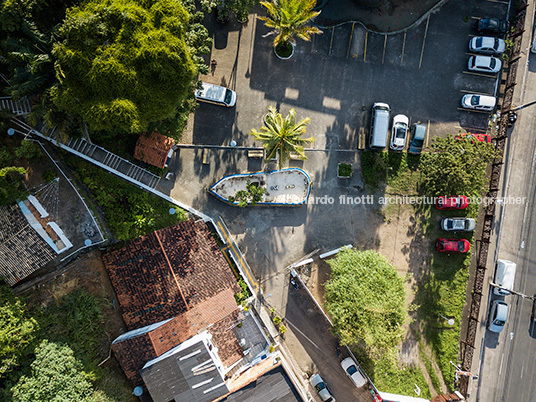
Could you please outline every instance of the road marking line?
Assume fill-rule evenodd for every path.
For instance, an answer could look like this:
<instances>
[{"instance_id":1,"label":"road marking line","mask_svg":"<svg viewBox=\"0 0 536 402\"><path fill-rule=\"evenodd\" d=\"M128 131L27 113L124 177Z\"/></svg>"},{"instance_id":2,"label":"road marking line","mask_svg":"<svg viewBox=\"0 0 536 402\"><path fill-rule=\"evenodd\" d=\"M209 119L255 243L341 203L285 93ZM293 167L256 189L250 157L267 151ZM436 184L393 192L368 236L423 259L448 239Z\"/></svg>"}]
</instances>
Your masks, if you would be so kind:
<instances>
[{"instance_id":1,"label":"road marking line","mask_svg":"<svg viewBox=\"0 0 536 402\"><path fill-rule=\"evenodd\" d=\"M384 60L386 47L387 38L387 34L384 34L384 44L382 58L382 64L384 64Z\"/></svg>"},{"instance_id":2,"label":"road marking line","mask_svg":"<svg viewBox=\"0 0 536 402\"><path fill-rule=\"evenodd\" d=\"M364 56L364 61L366 61L367 46L368 36L368 31L366 31L365 39Z\"/></svg>"},{"instance_id":3,"label":"road marking line","mask_svg":"<svg viewBox=\"0 0 536 402\"><path fill-rule=\"evenodd\" d=\"M405 48L406 35L407 35L406 31L404 31L403 47L402 49L401 60L401 64L402 66L404 56Z\"/></svg>"},{"instance_id":4,"label":"road marking line","mask_svg":"<svg viewBox=\"0 0 536 402\"><path fill-rule=\"evenodd\" d=\"M504 352L501 357L501 361L500 366L499 375L501 375L503 364L504 356Z\"/></svg>"},{"instance_id":5,"label":"road marking line","mask_svg":"<svg viewBox=\"0 0 536 402\"><path fill-rule=\"evenodd\" d=\"M352 42L354 29L355 23L352 23L352 26L350 38L347 52L346 59L348 59L350 53Z\"/></svg>"},{"instance_id":6,"label":"road marking line","mask_svg":"<svg viewBox=\"0 0 536 402\"><path fill-rule=\"evenodd\" d=\"M229 245L232 249L240 262L244 270L248 276L252 284L253 284L257 291L259 290L258 285L254 279L252 277L249 271L243 262L241 257L240 256L240 255L236 250L231 240L228 236L220 221L218 221L218 224L222 231L222 232L227 240Z\"/></svg>"},{"instance_id":7,"label":"road marking line","mask_svg":"<svg viewBox=\"0 0 536 402\"><path fill-rule=\"evenodd\" d=\"M473 109L470 109L458 107L457 110L467 112L472 112L488 114L490 113L489 111L485 111Z\"/></svg>"},{"instance_id":8,"label":"road marking line","mask_svg":"<svg viewBox=\"0 0 536 402\"><path fill-rule=\"evenodd\" d=\"M430 13L427 18L426 26L423 41L421 52L420 60L419 65L419 69L421 69L423 55L427 33L428 27L429 25Z\"/></svg>"},{"instance_id":9,"label":"road marking line","mask_svg":"<svg viewBox=\"0 0 536 402\"><path fill-rule=\"evenodd\" d=\"M508 2L499 0L486 0L486 1L494 3L505 4L505 5L509 4Z\"/></svg>"},{"instance_id":10,"label":"road marking line","mask_svg":"<svg viewBox=\"0 0 536 402\"><path fill-rule=\"evenodd\" d=\"M332 46L333 39L334 33L334 29L336 28L332 28L332 32L331 36L330 45L329 49L328 56L331 56Z\"/></svg>"},{"instance_id":11,"label":"road marking line","mask_svg":"<svg viewBox=\"0 0 536 402\"><path fill-rule=\"evenodd\" d=\"M496 79L497 77L496 75L481 73L474 72L470 71L462 71L462 73L470 75L483 77Z\"/></svg>"},{"instance_id":12,"label":"road marking line","mask_svg":"<svg viewBox=\"0 0 536 402\"><path fill-rule=\"evenodd\" d=\"M426 137L426 142L425 147L428 147L430 135L429 130L430 132L430 120L428 120L427 127L426 135L425 139Z\"/></svg>"},{"instance_id":13,"label":"road marking line","mask_svg":"<svg viewBox=\"0 0 536 402\"><path fill-rule=\"evenodd\" d=\"M493 96L493 94L477 92L473 91L465 90L460 90L460 92L465 93L475 94L480 95L489 96Z\"/></svg>"}]
</instances>

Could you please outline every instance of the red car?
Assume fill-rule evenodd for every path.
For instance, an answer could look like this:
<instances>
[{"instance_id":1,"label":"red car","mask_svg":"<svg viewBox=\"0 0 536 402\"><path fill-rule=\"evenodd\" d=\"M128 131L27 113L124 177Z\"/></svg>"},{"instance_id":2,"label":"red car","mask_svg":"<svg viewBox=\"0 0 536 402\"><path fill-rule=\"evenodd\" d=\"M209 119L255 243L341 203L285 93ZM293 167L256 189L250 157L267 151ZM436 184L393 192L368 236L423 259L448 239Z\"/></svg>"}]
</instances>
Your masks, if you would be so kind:
<instances>
[{"instance_id":1,"label":"red car","mask_svg":"<svg viewBox=\"0 0 536 402\"><path fill-rule=\"evenodd\" d=\"M464 139L466 140L470 140L487 143L491 143L491 138L489 134L471 133L461 133L460 135L455 138L458 140Z\"/></svg>"},{"instance_id":2,"label":"red car","mask_svg":"<svg viewBox=\"0 0 536 402\"><path fill-rule=\"evenodd\" d=\"M436 243L436 247L439 252L452 253L464 253L468 252L470 248L470 244L468 240L462 239L447 239L439 238Z\"/></svg>"},{"instance_id":3,"label":"red car","mask_svg":"<svg viewBox=\"0 0 536 402\"><path fill-rule=\"evenodd\" d=\"M442 196L437 198L436 203L436 208L442 210L463 209L467 208L469 204L469 199L465 196L452 196L448 197Z\"/></svg>"}]
</instances>

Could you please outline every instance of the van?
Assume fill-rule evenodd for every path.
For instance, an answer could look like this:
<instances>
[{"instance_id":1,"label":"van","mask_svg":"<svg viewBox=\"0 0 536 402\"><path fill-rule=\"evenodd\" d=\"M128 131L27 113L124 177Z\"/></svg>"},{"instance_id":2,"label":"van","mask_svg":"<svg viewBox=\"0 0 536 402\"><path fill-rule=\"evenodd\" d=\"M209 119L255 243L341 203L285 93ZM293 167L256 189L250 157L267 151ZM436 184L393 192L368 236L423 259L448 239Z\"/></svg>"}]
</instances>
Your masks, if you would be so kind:
<instances>
[{"instance_id":1,"label":"van","mask_svg":"<svg viewBox=\"0 0 536 402\"><path fill-rule=\"evenodd\" d=\"M516 265L514 262L507 260L499 259L497 262L494 282L502 288L494 287L494 293L499 296L506 296L512 293L508 291L513 289L516 270Z\"/></svg>"},{"instance_id":2,"label":"van","mask_svg":"<svg viewBox=\"0 0 536 402\"><path fill-rule=\"evenodd\" d=\"M227 88L218 85L207 83L202 83L202 89L195 90L195 98L199 101L205 102L228 107L233 107L236 103L237 96L235 92Z\"/></svg>"},{"instance_id":3,"label":"van","mask_svg":"<svg viewBox=\"0 0 536 402\"><path fill-rule=\"evenodd\" d=\"M390 109L389 105L385 103L378 102L374 104L372 110L372 115L370 131L370 140L369 145L371 149L375 149L380 150L386 147L388 138L388 133L390 117L389 118Z\"/></svg>"}]
</instances>

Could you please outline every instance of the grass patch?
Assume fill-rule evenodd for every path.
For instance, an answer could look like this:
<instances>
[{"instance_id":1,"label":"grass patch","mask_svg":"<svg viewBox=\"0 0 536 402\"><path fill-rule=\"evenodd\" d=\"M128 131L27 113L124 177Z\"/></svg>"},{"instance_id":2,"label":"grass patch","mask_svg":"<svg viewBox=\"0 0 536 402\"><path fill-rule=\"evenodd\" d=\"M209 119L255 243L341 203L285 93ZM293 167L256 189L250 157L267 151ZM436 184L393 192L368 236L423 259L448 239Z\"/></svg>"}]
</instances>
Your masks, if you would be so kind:
<instances>
[{"instance_id":1,"label":"grass patch","mask_svg":"<svg viewBox=\"0 0 536 402\"><path fill-rule=\"evenodd\" d=\"M338 166L338 177L351 177L352 173L352 165L347 163L339 163Z\"/></svg>"},{"instance_id":2,"label":"grass patch","mask_svg":"<svg viewBox=\"0 0 536 402\"><path fill-rule=\"evenodd\" d=\"M76 178L88 188L92 199L104 212L108 226L115 237L121 240L129 240L188 219L187 212L168 202L154 195L140 189L107 172L69 154L65 159L72 168ZM171 216L169 212L170 208L174 208L177 212Z\"/></svg>"},{"instance_id":3,"label":"grass patch","mask_svg":"<svg viewBox=\"0 0 536 402\"><path fill-rule=\"evenodd\" d=\"M355 349L354 352L359 362L376 387L384 392L418 397L414 391L416 383L421 391L420 397L430 399L431 395L430 390L424 375L420 369L415 367L399 363L397 357L392 354L385 354L378 360L374 362L363 353Z\"/></svg>"},{"instance_id":4,"label":"grass patch","mask_svg":"<svg viewBox=\"0 0 536 402\"><path fill-rule=\"evenodd\" d=\"M416 194L418 178L417 168L420 160L420 156L410 155L404 152L400 153L386 152L374 152L368 151L361 154L362 175L364 184L372 190L378 189L382 183L386 184L389 188L389 193L403 195Z\"/></svg>"},{"instance_id":5,"label":"grass patch","mask_svg":"<svg viewBox=\"0 0 536 402\"><path fill-rule=\"evenodd\" d=\"M438 394L441 394L441 386L439 378L436 373L432 364L431 358L427 355L425 351L421 341L419 341L419 351L420 359L424 364L429 375L433 386L435 390Z\"/></svg>"}]
</instances>

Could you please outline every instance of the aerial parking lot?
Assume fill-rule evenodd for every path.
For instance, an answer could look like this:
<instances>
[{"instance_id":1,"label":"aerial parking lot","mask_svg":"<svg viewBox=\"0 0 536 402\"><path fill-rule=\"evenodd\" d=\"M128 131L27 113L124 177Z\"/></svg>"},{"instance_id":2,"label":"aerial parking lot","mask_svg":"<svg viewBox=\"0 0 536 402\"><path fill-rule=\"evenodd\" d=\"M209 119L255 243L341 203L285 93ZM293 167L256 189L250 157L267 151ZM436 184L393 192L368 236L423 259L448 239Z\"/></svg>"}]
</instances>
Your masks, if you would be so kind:
<instances>
[{"instance_id":1,"label":"aerial parking lot","mask_svg":"<svg viewBox=\"0 0 536 402\"><path fill-rule=\"evenodd\" d=\"M223 48L211 56L219 61L215 75L206 77L213 82L226 84L238 93L236 109L232 111L204 105L196 112L193 130L193 143L219 145L229 144L231 137L241 146L258 146L248 134L251 129L262 126L262 117L270 104L276 106L285 113L294 106L299 117L311 117L308 133L316 138L315 149L353 149L357 147L359 133L368 132L370 108L374 102L384 102L390 105L393 115L401 113L410 117L410 124L416 122L430 123L430 136L443 136L448 133L455 134L461 130L482 132L488 128L488 113L463 110L460 99L467 93L496 96L501 75L469 71L468 62L470 55L468 44L472 37L481 35L497 36L493 34L479 34L476 28L478 19L487 17L505 19L508 6L506 1L468 1L457 0L448 2L437 11L423 18L413 27L401 32L385 34L368 31L360 23L347 23L331 28L323 28L323 34L313 36L311 42L298 41L294 56L289 60L278 60L273 53L271 36L263 37L269 30L259 21L249 21L255 26L249 44L240 27L230 25L223 28L229 37L238 32L240 43L239 49ZM230 57L228 70L223 65L226 57Z\"/></svg>"}]
</instances>

